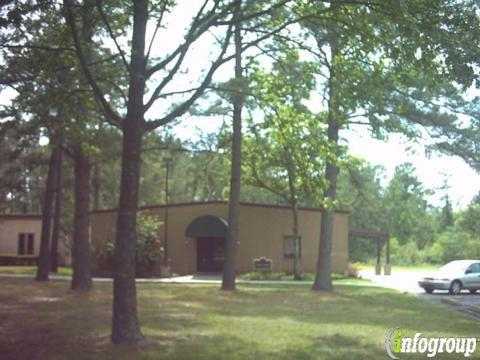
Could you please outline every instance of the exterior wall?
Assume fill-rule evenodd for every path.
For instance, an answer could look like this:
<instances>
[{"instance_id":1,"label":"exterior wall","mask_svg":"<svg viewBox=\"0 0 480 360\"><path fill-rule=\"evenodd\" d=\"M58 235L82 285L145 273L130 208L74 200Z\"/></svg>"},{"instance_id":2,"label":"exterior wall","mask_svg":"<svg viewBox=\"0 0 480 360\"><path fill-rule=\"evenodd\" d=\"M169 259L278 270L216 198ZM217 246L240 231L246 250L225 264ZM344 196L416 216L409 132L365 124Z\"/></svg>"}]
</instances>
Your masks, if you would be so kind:
<instances>
[{"instance_id":1,"label":"exterior wall","mask_svg":"<svg viewBox=\"0 0 480 360\"><path fill-rule=\"evenodd\" d=\"M292 216L289 208L264 205L240 204L239 241L237 248L237 272L253 271L253 259L263 256L273 260L273 271L292 272L293 260L283 257L284 237L292 234ZM179 274L195 273L197 266L197 239L186 238L185 232L190 223L196 218L202 215L215 215L228 219L228 204L223 202L214 202L210 203L186 204L170 205L168 212L168 251L172 272ZM18 254L18 233L34 233L34 254L39 255L41 227L41 216L20 216L0 216L0 254ZM299 232L301 236L301 269L310 273L315 271L320 229L321 211L314 209L301 209L299 213ZM332 271L343 272L348 268L348 213L337 212L334 217L332 256ZM91 214L91 226L92 246L95 248L115 239L116 211L99 211ZM163 221L165 214L165 207L152 207L141 210L142 213L154 216ZM159 231L159 239L163 242L165 228L161 227ZM65 259L66 246L60 243L60 251Z\"/></svg>"},{"instance_id":2,"label":"exterior wall","mask_svg":"<svg viewBox=\"0 0 480 360\"><path fill-rule=\"evenodd\" d=\"M5 255L17 255L18 251L19 233L34 233L34 256L39 256L41 234L42 220L40 215L0 215L0 254ZM70 249L65 243L65 239L60 239L58 247L59 258L58 259L60 265L70 265L71 263Z\"/></svg>"},{"instance_id":3,"label":"exterior wall","mask_svg":"<svg viewBox=\"0 0 480 360\"><path fill-rule=\"evenodd\" d=\"M16 216L0 216L0 254L9 255L18 255L18 245L19 233L34 233L34 255L38 255L40 246L41 222L41 218L38 216L25 216L20 215Z\"/></svg>"},{"instance_id":4,"label":"exterior wall","mask_svg":"<svg viewBox=\"0 0 480 360\"><path fill-rule=\"evenodd\" d=\"M283 253L285 236L292 235L293 222L291 210L287 208L256 205L241 205L240 212L240 243L237 248L237 268L239 272L253 271L253 259L263 256L273 260L273 271L291 272L293 268L293 259L285 258ZM299 233L301 237L301 270L308 272L315 272L320 230L321 212L317 210L299 210ZM339 212L335 214L334 221L332 252L332 271L344 273L348 266L348 214Z\"/></svg>"},{"instance_id":5,"label":"exterior wall","mask_svg":"<svg viewBox=\"0 0 480 360\"><path fill-rule=\"evenodd\" d=\"M290 209L282 207L246 204L241 204L240 210L239 239L237 246L237 272L247 272L253 270L253 259L263 256L273 260L273 271L292 272L293 259L285 259L283 253L284 237L292 234L292 217ZM185 232L189 224L197 217L203 215L215 215L228 219L228 204L223 202L213 203L184 204L170 205L168 212L168 253L173 273L182 274L194 273L197 268L197 239L185 238ZM302 238L301 242L302 250L301 266L303 271L310 272L315 272L320 230L321 211L317 209L310 210L302 209L299 213L299 232ZM332 270L336 272L344 272L348 266L348 212L336 212L334 219L332 258ZM110 241L114 241L115 235L116 211L100 211L92 214L91 219L92 242L94 246ZM158 217L162 222L164 218L164 207L152 207L140 211ZM164 228L160 228L159 237L163 243L164 233Z\"/></svg>"},{"instance_id":6,"label":"exterior wall","mask_svg":"<svg viewBox=\"0 0 480 360\"><path fill-rule=\"evenodd\" d=\"M173 272L179 274L187 274L196 272L197 259L196 256L197 246L196 239L185 238L185 232L189 224L197 217L205 214L220 216L226 218L228 211L228 205L225 203L202 203L200 204L176 205L169 206L168 213L168 256L170 260L170 264ZM102 211L91 214L91 229L93 246L100 246L107 241L114 242L115 236L116 217L117 215L116 211ZM148 209L144 209L139 212L154 216L163 221L165 215L165 211L164 207L153 207ZM163 244L164 238L164 230L163 226L159 230L159 238Z\"/></svg>"}]
</instances>

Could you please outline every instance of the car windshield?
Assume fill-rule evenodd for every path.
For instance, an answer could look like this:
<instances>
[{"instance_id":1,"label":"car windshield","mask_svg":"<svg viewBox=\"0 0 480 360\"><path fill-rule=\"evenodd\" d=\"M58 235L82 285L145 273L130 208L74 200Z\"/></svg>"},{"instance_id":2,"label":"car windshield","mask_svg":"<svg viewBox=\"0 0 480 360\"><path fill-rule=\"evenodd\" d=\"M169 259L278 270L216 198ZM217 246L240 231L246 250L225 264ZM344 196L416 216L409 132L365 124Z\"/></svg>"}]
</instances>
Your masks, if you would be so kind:
<instances>
[{"instance_id":1,"label":"car windshield","mask_svg":"<svg viewBox=\"0 0 480 360\"><path fill-rule=\"evenodd\" d=\"M466 269L470 264L470 262L460 261L454 261L449 263L448 263L440 268L439 271L442 272L450 272L465 271Z\"/></svg>"}]
</instances>

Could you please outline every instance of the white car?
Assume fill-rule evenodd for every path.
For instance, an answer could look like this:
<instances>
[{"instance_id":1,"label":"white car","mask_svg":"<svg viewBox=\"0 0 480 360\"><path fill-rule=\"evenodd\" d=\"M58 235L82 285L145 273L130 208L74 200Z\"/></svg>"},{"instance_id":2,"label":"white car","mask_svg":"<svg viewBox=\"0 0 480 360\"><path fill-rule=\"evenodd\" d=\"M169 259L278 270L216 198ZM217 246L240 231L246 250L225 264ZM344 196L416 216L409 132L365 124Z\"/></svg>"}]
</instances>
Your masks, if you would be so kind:
<instances>
[{"instance_id":1,"label":"white car","mask_svg":"<svg viewBox=\"0 0 480 360\"><path fill-rule=\"evenodd\" d=\"M448 290L450 294L457 295L461 292L462 289L467 289L473 294L480 289L480 260L457 260L448 263L440 268L437 272L423 278L418 282L419 286L423 288L427 293L432 293L435 289Z\"/></svg>"}]
</instances>

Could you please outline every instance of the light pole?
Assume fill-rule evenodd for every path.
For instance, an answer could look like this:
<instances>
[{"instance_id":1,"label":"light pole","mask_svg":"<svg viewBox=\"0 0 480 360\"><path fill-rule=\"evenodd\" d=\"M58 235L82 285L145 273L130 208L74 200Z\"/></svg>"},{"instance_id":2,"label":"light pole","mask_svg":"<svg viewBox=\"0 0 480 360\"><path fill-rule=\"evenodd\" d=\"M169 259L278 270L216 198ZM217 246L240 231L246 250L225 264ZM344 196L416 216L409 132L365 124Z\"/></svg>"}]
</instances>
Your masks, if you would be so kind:
<instances>
[{"instance_id":1,"label":"light pole","mask_svg":"<svg viewBox=\"0 0 480 360\"><path fill-rule=\"evenodd\" d=\"M164 223L164 266L168 268L168 217L169 207L169 179L170 167L173 161L172 157L165 157L163 160L166 170L165 193L165 200Z\"/></svg>"}]
</instances>

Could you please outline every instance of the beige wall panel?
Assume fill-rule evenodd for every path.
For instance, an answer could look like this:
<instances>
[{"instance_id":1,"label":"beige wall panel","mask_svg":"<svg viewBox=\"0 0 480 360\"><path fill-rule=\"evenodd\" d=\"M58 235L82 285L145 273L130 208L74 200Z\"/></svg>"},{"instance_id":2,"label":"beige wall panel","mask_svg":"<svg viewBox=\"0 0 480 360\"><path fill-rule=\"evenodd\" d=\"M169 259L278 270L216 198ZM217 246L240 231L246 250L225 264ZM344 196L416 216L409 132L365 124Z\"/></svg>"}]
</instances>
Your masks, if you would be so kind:
<instances>
[{"instance_id":1,"label":"beige wall panel","mask_svg":"<svg viewBox=\"0 0 480 360\"><path fill-rule=\"evenodd\" d=\"M0 218L0 254L16 255L18 252L18 245L19 233L34 233L34 255L38 255L40 246L41 220L33 218L16 218L18 219L10 218Z\"/></svg>"},{"instance_id":2,"label":"beige wall panel","mask_svg":"<svg viewBox=\"0 0 480 360\"><path fill-rule=\"evenodd\" d=\"M293 264L291 259L284 259L283 248L284 237L292 234L292 217L290 209L279 207L246 204L242 204L240 208L239 241L237 245L237 272L253 271L253 259L264 256L273 260L274 271L280 271L291 272ZM196 256L197 246L196 239L185 238L185 232L189 224L196 218L203 215L216 215L228 219L228 203L209 203L174 205L169 208L168 235L169 258L173 273L186 274L195 272L197 268L197 260ZM315 272L320 229L321 212L317 210L299 210L299 232L302 238L302 251L301 266L303 271L310 272ZM334 221L332 255L332 269L336 272L344 272L348 266L348 213L339 212L335 214ZM116 211L95 213L91 215L92 238L94 245L108 241L114 241L115 235ZM140 211L158 217L163 223L164 217L164 207L153 207ZM163 226L159 232L159 237L163 243L164 231Z\"/></svg>"}]
</instances>

